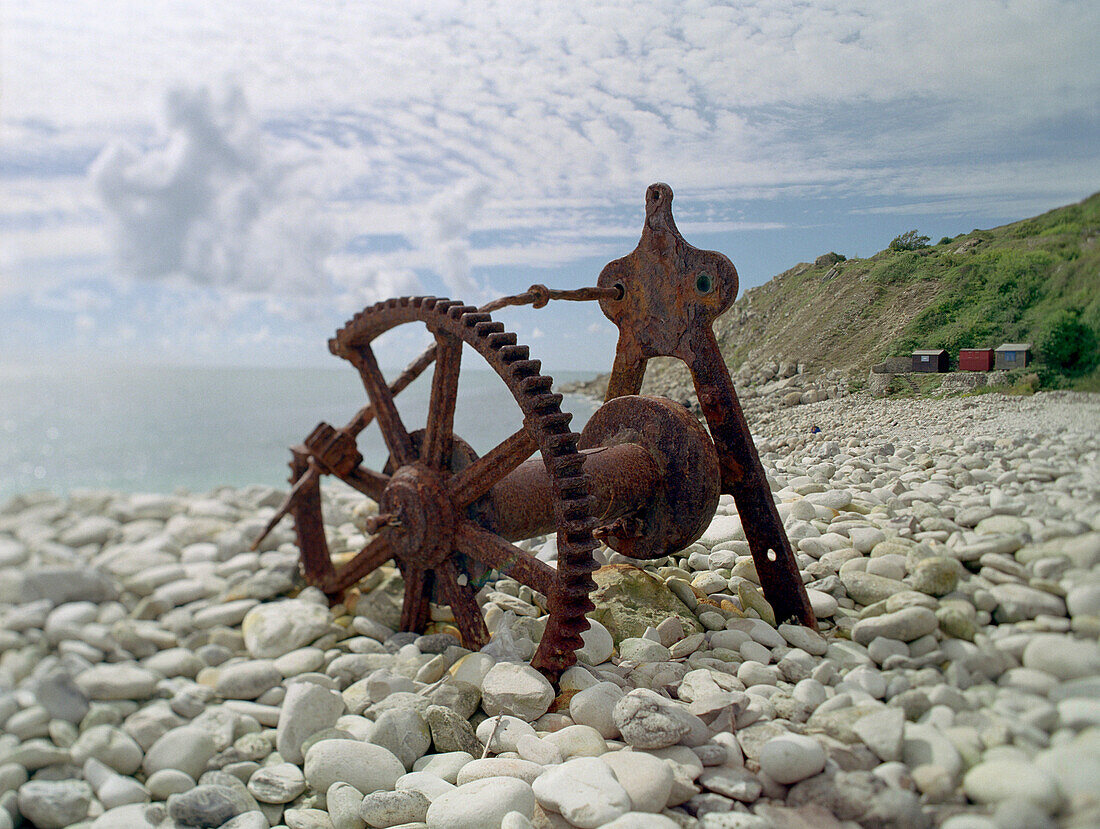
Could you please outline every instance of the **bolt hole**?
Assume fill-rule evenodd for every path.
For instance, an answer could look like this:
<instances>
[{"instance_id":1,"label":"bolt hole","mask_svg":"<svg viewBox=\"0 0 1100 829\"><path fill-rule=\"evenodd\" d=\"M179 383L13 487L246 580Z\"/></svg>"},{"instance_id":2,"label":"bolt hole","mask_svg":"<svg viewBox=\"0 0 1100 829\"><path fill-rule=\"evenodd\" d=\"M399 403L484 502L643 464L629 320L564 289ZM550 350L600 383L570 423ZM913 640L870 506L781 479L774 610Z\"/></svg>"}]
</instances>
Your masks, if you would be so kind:
<instances>
[{"instance_id":1,"label":"bolt hole","mask_svg":"<svg viewBox=\"0 0 1100 829\"><path fill-rule=\"evenodd\" d=\"M617 291L617 295L615 298L616 301L619 301L623 299L625 295L625 289L624 285L620 282L616 282L612 287Z\"/></svg>"},{"instance_id":2,"label":"bolt hole","mask_svg":"<svg viewBox=\"0 0 1100 829\"><path fill-rule=\"evenodd\" d=\"M697 277L695 285L697 291L701 294L709 294L713 288L713 280L709 273L700 273Z\"/></svg>"},{"instance_id":3,"label":"bolt hole","mask_svg":"<svg viewBox=\"0 0 1100 829\"><path fill-rule=\"evenodd\" d=\"M771 562L776 562L778 558L777 554L774 549L769 548L766 555L768 560Z\"/></svg>"}]
</instances>

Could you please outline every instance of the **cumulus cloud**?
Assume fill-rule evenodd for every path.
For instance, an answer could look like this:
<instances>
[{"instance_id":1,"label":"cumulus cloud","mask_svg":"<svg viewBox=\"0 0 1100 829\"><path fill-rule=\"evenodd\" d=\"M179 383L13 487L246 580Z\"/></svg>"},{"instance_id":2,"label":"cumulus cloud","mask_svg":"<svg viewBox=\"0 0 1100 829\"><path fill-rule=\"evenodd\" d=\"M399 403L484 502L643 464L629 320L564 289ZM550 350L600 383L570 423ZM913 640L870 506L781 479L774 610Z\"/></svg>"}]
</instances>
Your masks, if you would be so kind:
<instances>
[{"instance_id":1,"label":"cumulus cloud","mask_svg":"<svg viewBox=\"0 0 1100 829\"><path fill-rule=\"evenodd\" d=\"M490 188L484 182L464 181L445 189L430 199L420 216L419 239L424 248L433 255L435 266L447 287L455 298L471 301L482 299L487 291L472 278L469 234L485 203Z\"/></svg>"},{"instance_id":2,"label":"cumulus cloud","mask_svg":"<svg viewBox=\"0 0 1100 829\"><path fill-rule=\"evenodd\" d=\"M195 283L243 291L316 296L328 288L322 262L332 243L331 235L312 217L317 214L314 198L301 184L301 168L272 152L250 114L239 88L216 93L205 87L197 89L175 88L165 98L164 122L156 141L140 148L119 140L109 144L90 167L91 180L110 218L121 266L131 275L141 278L181 276Z\"/></svg>"}]
</instances>

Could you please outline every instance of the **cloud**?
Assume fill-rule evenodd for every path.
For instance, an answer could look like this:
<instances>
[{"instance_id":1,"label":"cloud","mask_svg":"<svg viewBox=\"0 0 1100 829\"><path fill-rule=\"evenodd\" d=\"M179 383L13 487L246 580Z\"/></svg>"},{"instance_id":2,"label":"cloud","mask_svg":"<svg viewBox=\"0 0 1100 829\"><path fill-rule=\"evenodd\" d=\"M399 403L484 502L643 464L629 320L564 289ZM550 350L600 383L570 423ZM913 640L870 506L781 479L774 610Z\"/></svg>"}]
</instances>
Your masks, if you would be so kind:
<instances>
[{"instance_id":1,"label":"cloud","mask_svg":"<svg viewBox=\"0 0 1100 829\"><path fill-rule=\"evenodd\" d=\"M485 202L489 189L485 182L464 181L447 188L432 198L420 215L419 242L435 255L435 266L447 287L455 298L471 301L479 300L485 297L487 290L472 278L469 233Z\"/></svg>"},{"instance_id":2,"label":"cloud","mask_svg":"<svg viewBox=\"0 0 1100 829\"><path fill-rule=\"evenodd\" d=\"M173 88L165 98L164 123L156 141L140 148L117 140L109 144L92 164L89 175L110 219L120 266L133 277L151 279L180 275L195 283L238 290L296 295L316 295L325 292L327 279L321 264L332 243L330 235L312 218L317 212L312 195L300 185L301 169L272 153L249 112L240 89L233 88L217 94L204 87L196 89Z\"/></svg>"}]
</instances>

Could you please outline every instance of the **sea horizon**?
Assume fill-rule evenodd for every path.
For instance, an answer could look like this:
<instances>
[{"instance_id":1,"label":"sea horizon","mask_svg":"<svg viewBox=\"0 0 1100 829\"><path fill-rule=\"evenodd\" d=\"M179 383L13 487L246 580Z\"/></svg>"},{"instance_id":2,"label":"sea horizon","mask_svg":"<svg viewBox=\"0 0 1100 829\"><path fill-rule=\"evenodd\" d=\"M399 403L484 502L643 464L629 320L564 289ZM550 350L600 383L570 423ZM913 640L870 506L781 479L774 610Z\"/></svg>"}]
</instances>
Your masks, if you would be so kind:
<instances>
[{"instance_id":1,"label":"sea horizon","mask_svg":"<svg viewBox=\"0 0 1100 829\"><path fill-rule=\"evenodd\" d=\"M345 366L321 367L228 366L73 362L62 364L0 363L0 502L21 493L45 490L64 495L81 489L105 489L132 492L210 491L218 487L257 484L287 487L289 447L300 442L322 421L340 427L369 401L354 369ZM501 379L485 366L461 371L454 432L483 454L523 425L520 410ZM409 431L424 427L431 370L395 398ZM379 430L372 424L358 442L368 467L379 469L387 457ZM561 407L574 415L571 427L578 432L598 405L586 398L568 394ZM597 370L552 371L557 383L591 377ZM390 368L383 371L391 382L402 369Z\"/></svg>"}]
</instances>

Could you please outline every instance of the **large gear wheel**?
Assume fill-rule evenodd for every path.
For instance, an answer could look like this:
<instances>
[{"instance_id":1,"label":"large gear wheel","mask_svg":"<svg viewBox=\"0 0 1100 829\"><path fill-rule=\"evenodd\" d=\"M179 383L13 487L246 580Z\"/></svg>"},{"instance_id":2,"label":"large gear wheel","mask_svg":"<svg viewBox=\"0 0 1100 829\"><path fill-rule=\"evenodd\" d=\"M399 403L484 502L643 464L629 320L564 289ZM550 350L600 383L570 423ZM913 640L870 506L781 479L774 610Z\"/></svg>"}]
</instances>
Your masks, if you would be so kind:
<instances>
[{"instance_id":1,"label":"large gear wheel","mask_svg":"<svg viewBox=\"0 0 1100 829\"><path fill-rule=\"evenodd\" d=\"M551 392L552 378L540 374L541 363L489 314L455 301L430 297L402 297L379 303L354 316L329 342L331 352L351 362L360 374L371 405L344 430L320 424L302 446L293 448L291 508L307 580L334 598L392 558L406 583L400 628L416 632L426 626L432 597L450 605L465 645L476 650L488 642L489 634L475 598L477 577L492 568L546 595L549 618L532 665L553 678L575 662L591 603L594 539L590 490L568 414L560 410L561 395ZM557 571L478 522L479 505L494 485L538 450L553 486L558 552ZM479 353L506 384L524 415L524 426L480 459L452 432L463 343ZM377 336L405 323L423 323L435 337L435 364L425 429L408 432L394 404L394 396L408 381L386 384L370 344ZM333 566L322 523L320 480L325 475L333 475L378 502L377 533L354 558L338 569ZM354 439L371 417L377 420L391 458L381 473L363 467Z\"/></svg>"}]
</instances>

